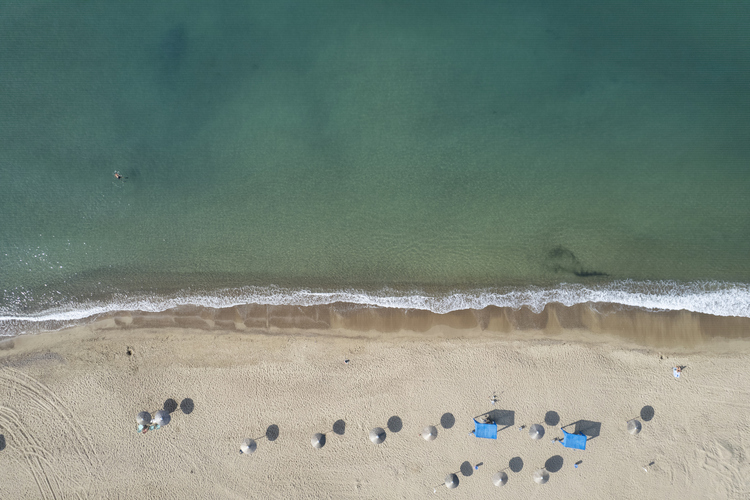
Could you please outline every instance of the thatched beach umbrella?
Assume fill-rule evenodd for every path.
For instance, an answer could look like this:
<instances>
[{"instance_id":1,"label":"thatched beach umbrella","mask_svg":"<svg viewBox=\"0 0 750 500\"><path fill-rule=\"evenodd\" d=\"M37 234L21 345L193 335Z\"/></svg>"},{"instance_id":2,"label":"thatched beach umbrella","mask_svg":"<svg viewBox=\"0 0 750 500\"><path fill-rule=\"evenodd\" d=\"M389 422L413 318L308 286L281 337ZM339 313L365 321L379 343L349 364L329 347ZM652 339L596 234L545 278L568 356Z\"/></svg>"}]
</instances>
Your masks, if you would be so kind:
<instances>
[{"instance_id":1,"label":"thatched beach umbrella","mask_svg":"<svg viewBox=\"0 0 750 500\"><path fill-rule=\"evenodd\" d=\"M386 438L386 434L384 428L376 427L371 430L369 434L369 438L373 443L377 444L381 444Z\"/></svg>"},{"instance_id":2,"label":"thatched beach umbrella","mask_svg":"<svg viewBox=\"0 0 750 500\"><path fill-rule=\"evenodd\" d=\"M154 417L153 422L161 426L168 425L171 420L170 414L164 410L160 410L155 413Z\"/></svg>"},{"instance_id":3,"label":"thatched beach umbrella","mask_svg":"<svg viewBox=\"0 0 750 500\"><path fill-rule=\"evenodd\" d=\"M641 431L642 427L642 425L640 421L636 419L632 419L627 422L627 428L628 432L632 435L636 435L637 434Z\"/></svg>"},{"instance_id":4,"label":"thatched beach umbrella","mask_svg":"<svg viewBox=\"0 0 750 500\"><path fill-rule=\"evenodd\" d=\"M457 487L459 483L459 480L456 474L452 473L446 476L445 481L445 486L450 489L453 489Z\"/></svg>"},{"instance_id":5,"label":"thatched beach umbrella","mask_svg":"<svg viewBox=\"0 0 750 500\"><path fill-rule=\"evenodd\" d=\"M530 426L529 430L529 434L532 439L537 440L541 439L544 436L545 430L543 426L539 424L534 424Z\"/></svg>"},{"instance_id":6,"label":"thatched beach umbrella","mask_svg":"<svg viewBox=\"0 0 750 500\"><path fill-rule=\"evenodd\" d=\"M508 475L504 471L500 471L493 475L492 480L493 484L498 487L503 486L508 482Z\"/></svg>"},{"instance_id":7,"label":"thatched beach umbrella","mask_svg":"<svg viewBox=\"0 0 750 500\"><path fill-rule=\"evenodd\" d=\"M533 478L535 482L539 484L543 484L547 482L549 478L549 474L547 470L544 468L543 468L536 470L533 474Z\"/></svg>"},{"instance_id":8,"label":"thatched beach umbrella","mask_svg":"<svg viewBox=\"0 0 750 500\"><path fill-rule=\"evenodd\" d=\"M250 438L246 438L241 446L241 452L244 454L249 454L255 452L257 448L257 444L255 440Z\"/></svg>"},{"instance_id":9,"label":"thatched beach umbrella","mask_svg":"<svg viewBox=\"0 0 750 500\"><path fill-rule=\"evenodd\" d=\"M437 436L437 428L434 426L428 426L423 429L421 435L425 440L430 441L435 440Z\"/></svg>"},{"instance_id":10,"label":"thatched beach umbrella","mask_svg":"<svg viewBox=\"0 0 750 500\"><path fill-rule=\"evenodd\" d=\"M311 443L314 448L321 448L325 445L326 439L326 435L321 433L317 433L313 435L311 439Z\"/></svg>"},{"instance_id":11,"label":"thatched beach umbrella","mask_svg":"<svg viewBox=\"0 0 750 500\"><path fill-rule=\"evenodd\" d=\"M137 416L137 422L139 425L146 426L150 425L152 418L149 412L143 411L141 411Z\"/></svg>"}]
</instances>

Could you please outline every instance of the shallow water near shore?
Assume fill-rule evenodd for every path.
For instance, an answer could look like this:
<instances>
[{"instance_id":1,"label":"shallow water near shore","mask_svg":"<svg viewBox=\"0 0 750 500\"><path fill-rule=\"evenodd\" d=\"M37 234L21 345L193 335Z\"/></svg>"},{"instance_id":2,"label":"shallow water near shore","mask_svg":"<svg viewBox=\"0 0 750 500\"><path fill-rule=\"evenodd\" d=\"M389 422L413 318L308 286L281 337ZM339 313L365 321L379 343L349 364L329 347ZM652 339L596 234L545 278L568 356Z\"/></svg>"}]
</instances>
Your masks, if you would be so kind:
<instances>
[{"instance_id":1,"label":"shallow water near shore","mask_svg":"<svg viewBox=\"0 0 750 500\"><path fill-rule=\"evenodd\" d=\"M3 7L0 85L0 278L0 334L12 335L61 321L76 321L120 310L158 311L185 304L222 308L242 304L349 303L444 312L455 310L602 302L659 310L684 310L719 316L750 316L750 168L750 51L745 34L750 7L738 4L656 2L560 5L539 1L522 4L418 2L402 8L375 2L353 8L334 2L252 4L247 2L184 2L178 7L137 1L124 4L36 2Z\"/></svg>"}]
</instances>

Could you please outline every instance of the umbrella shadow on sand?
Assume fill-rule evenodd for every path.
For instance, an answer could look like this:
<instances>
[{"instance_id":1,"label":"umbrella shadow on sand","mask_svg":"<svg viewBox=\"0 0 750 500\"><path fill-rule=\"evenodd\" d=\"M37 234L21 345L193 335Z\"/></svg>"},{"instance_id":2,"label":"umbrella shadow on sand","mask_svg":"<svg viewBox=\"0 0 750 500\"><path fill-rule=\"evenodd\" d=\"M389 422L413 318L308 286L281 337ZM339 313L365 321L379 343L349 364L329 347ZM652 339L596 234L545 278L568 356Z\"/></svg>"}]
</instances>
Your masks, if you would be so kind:
<instances>
[{"instance_id":1,"label":"umbrella shadow on sand","mask_svg":"<svg viewBox=\"0 0 750 500\"><path fill-rule=\"evenodd\" d=\"M396 416L389 417L387 424L387 429L394 433L398 433L403 427L403 423L400 417Z\"/></svg>"},{"instance_id":2,"label":"umbrella shadow on sand","mask_svg":"<svg viewBox=\"0 0 750 500\"><path fill-rule=\"evenodd\" d=\"M562 456L556 455L549 458L545 463L544 468L551 473L555 473L562 469L564 461Z\"/></svg>"},{"instance_id":3,"label":"umbrella shadow on sand","mask_svg":"<svg viewBox=\"0 0 750 500\"><path fill-rule=\"evenodd\" d=\"M191 398L186 398L181 401L180 406L181 411L185 414L191 414L194 410L195 407L194 402Z\"/></svg>"},{"instance_id":4,"label":"umbrella shadow on sand","mask_svg":"<svg viewBox=\"0 0 750 500\"><path fill-rule=\"evenodd\" d=\"M168 399L164 401L163 407L163 411L167 412L170 416L176 412L179 407L183 414L189 414L193 412L194 408L194 403L192 399L188 398L183 399L179 406L176 400L172 398L168 398Z\"/></svg>"},{"instance_id":5,"label":"umbrella shadow on sand","mask_svg":"<svg viewBox=\"0 0 750 500\"><path fill-rule=\"evenodd\" d=\"M547 426L549 426L553 427L558 425L560 421L560 417L558 413L554 411L548 411L545 415L544 421Z\"/></svg>"},{"instance_id":6,"label":"umbrella shadow on sand","mask_svg":"<svg viewBox=\"0 0 750 500\"><path fill-rule=\"evenodd\" d=\"M345 434L346 424L344 420L340 419L333 424L333 426L332 430L335 434L339 435L343 435Z\"/></svg>"},{"instance_id":7,"label":"umbrella shadow on sand","mask_svg":"<svg viewBox=\"0 0 750 500\"><path fill-rule=\"evenodd\" d=\"M266 430L265 434L254 438L249 438L245 439L241 448L241 452L244 454L254 453L257 448L257 442L265 438L267 441L272 442L278 438L279 434L279 427L275 424L271 424Z\"/></svg>"},{"instance_id":8,"label":"umbrella shadow on sand","mask_svg":"<svg viewBox=\"0 0 750 500\"><path fill-rule=\"evenodd\" d=\"M441 416L440 422L440 426L444 429L448 429L452 428L455 424L455 418L453 414L449 412L447 412Z\"/></svg>"},{"instance_id":9,"label":"umbrella shadow on sand","mask_svg":"<svg viewBox=\"0 0 750 500\"><path fill-rule=\"evenodd\" d=\"M425 427L419 435L423 438L428 441L432 441L436 439L438 435L438 426L445 430L452 428L455 424L455 418L453 414L449 412L442 414L440 419L440 423L436 425L429 425Z\"/></svg>"},{"instance_id":10,"label":"umbrella shadow on sand","mask_svg":"<svg viewBox=\"0 0 750 500\"><path fill-rule=\"evenodd\" d=\"M640 412L640 416L643 421L647 422L651 421L654 417L655 415L655 411L653 407L649 405L647 405L642 408Z\"/></svg>"},{"instance_id":11,"label":"umbrella shadow on sand","mask_svg":"<svg viewBox=\"0 0 750 500\"><path fill-rule=\"evenodd\" d=\"M265 435L257 439L262 439L260 438L264 437L270 442L272 442L278 439L280 431L278 425L274 424L273 424L269 426L268 427L265 434Z\"/></svg>"},{"instance_id":12,"label":"umbrella shadow on sand","mask_svg":"<svg viewBox=\"0 0 750 500\"><path fill-rule=\"evenodd\" d=\"M345 434L346 424L343 419L338 419L333 425L331 430L324 433L315 433L311 439L311 443L314 448L322 448L326 443L326 437L328 433L332 432L337 435L341 436Z\"/></svg>"},{"instance_id":13,"label":"umbrella shadow on sand","mask_svg":"<svg viewBox=\"0 0 750 500\"><path fill-rule=\"evenodd\" d=\"M460 473L465 477L470 477L474 472L474 467L469 461L465 461L461 464L460 469ZM484 464L481 462L476 466L478 467Z\"/></svg>"},{"instance_id":14,"label":"umbrella shadow on sand","mask_svg":"<svg viewBox=\"0 0 750 500\"><path fill-rule=\"evenodd\" d=\"M175 412L176 411L178 407L178 403L174 399L170 398L164 402L163 409L169 413L171 414Z\"/></svg>"}]
</instances>

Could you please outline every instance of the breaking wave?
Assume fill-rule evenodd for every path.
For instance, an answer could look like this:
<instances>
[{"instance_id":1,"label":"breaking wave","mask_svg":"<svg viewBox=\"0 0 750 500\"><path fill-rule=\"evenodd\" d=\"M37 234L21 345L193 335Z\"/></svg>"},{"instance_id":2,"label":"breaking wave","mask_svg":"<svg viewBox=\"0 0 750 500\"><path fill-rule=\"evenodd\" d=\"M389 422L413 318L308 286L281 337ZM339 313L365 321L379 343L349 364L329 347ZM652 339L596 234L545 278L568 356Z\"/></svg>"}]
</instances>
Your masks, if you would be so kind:
<instances>
[{"instance_id":1,"label":"breaking wave","mask_svg":"<svg viewBox=\"0 0 750 500\"><path fill-rule=\"evenodd\" d=\"M607 303L656 311L682 310L719 316L750 317L750 284L708 281L683 283L670 281L618 281L596 286L563 283L554 287L499 288L432 294L415 291L400 291L385 289L374 292L350 289L332 291L267 287L244 287L218 290L211 293L201 293L186 291L168 296L112 294L107 300L61 303L38 312L24 314L12 311L9 307L0 307L0 335L7 336L33 331L58 329L76 324L103 314L119 311L159 312L187 305L201 306L218 309L248 304L273 305L314 306L340 303L371 307L427 310L439 314L468 309L480 310L490 306L518 309L525 306L539 314L549 302L570 306L583 303Z\"/></svg>"}]
</instances>

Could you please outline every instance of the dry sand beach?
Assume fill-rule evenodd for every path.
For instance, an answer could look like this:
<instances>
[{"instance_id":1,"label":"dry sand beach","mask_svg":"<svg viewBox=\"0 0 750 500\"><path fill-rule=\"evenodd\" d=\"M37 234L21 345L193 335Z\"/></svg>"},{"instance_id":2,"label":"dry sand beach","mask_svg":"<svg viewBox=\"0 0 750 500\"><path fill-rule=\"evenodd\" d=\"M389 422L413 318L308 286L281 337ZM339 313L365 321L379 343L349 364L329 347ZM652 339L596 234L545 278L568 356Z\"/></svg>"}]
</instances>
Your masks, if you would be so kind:
<instances>
[{"instance_id":1,"label":"dry sand beach","mask_svg":"<svg viewBox=\"0 0 750 500\"><path fill-rule=\"evenodd\" d=\"M569 309L548 307L542 315L500 309L441 316L411 312L364 309L342 313L335 308L278 308L184 311L158 315L114 314L88 326L2 341L0 352L0 498L492 498L750 498L750 392L748 320L640 312L601 314L583 306ZM585 451L566 449L550 440L561 435L558 426L586 420L591 437ZM497 409L502 419L497 441L471 437L472 417ZM136 432L135 414L165 407L173 411L170 425L143 435ZM545 438L534 442L519 425L544 424ZM378 446L367 440L370 428L386 427L387 439ZM238 453L243 438L258 438L258 450L250 456ZM546 464L551 476L547 485L534 484L531 473ZM644 430L634 437L626 432L626 419L640 417ZM418 435L425 425L438 425L438 439L428 443ZM491 476L505 468L510 481L500 489L492 485ZM448 473L457 473L460 483L456 490L439 487ZM328 433L325 447L315 450L309 441L315 432ZM679 381L671 375L674 365L686 366Z\"/></svg>"}]
</instances>

